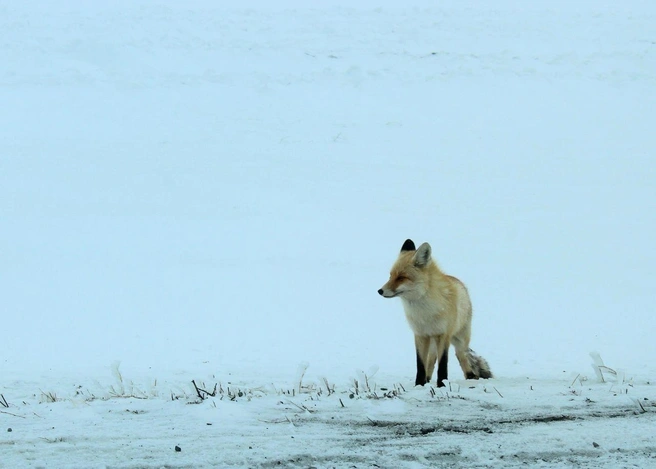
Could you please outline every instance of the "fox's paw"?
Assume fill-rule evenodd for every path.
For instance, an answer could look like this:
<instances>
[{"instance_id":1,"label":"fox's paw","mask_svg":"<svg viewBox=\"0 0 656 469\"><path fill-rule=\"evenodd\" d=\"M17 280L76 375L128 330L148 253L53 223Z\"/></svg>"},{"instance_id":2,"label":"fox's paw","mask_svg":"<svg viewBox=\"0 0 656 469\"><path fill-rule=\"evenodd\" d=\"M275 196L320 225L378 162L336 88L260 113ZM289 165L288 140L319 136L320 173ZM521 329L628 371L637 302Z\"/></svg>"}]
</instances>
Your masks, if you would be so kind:
<instances>
[{"instance_id":1,"label":"fox's paw","mask_svg":"<svg viewBox=\"0 0 656 469\"><path fill-rule=\"evenodd\" d=\"M432 378L428 377L417 376L415 382L415 386L417 386L419 385L423 386L430 383L431 379Z\"/></svg>"}]
</instances>

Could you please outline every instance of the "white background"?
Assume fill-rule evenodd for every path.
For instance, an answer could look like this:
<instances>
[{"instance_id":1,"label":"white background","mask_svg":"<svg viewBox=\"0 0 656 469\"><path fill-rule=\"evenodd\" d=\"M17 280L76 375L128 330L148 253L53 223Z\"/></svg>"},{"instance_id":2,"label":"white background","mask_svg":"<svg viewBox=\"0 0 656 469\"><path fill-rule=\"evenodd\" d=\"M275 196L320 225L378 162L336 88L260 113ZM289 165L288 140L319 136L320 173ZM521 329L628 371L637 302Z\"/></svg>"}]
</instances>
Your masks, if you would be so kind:
<instances>
[{"instance_id":1,"label":"white background","mask_svg":"<svg viewBox=\"0 0 656 469\"><path fill-rule=\"evenodd\" d=\"M559 380L566 388L580 372L593 376L588 353L594 350L636 379L654 379L656 152L653 130L656 116L656 10L649 2L506 2L366 3L353 7L338 4L175 2L5 2L0 5L0 339L0 390L15 403L52 388L68 399L67 385L91 386L95 379L111 379L112 362L136 380L154 378L186 385L198 375L237 380L251 389L274 381L294 383L299 362L309 362L308 378L325 377L348 388L354 370L378 367L380 379L410 387L414 376L413 340L398 301L383 300L377 294L405 238L430 242L440 267L466 282L474 303L473 348L488 359L499 383L516 379ZM455 359L451 361L451 378L462 378Z\"/></svg>"}]
</instances>

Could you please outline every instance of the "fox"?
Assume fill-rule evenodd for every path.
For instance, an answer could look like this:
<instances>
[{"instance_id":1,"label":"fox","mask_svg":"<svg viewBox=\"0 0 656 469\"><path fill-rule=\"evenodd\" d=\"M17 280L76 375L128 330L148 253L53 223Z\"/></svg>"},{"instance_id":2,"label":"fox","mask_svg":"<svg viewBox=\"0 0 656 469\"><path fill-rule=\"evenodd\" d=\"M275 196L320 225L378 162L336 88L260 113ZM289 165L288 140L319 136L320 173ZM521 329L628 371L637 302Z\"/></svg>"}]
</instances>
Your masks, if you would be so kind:
<instances>
[{"instance_id":1,"label":"fox","mask_svg":"<svg viewBox=\"0 0 656 469\"><path fill-rule=\"evenodd\" d=\"M470 349L472 322L472 306L467 287L457 278L443 273L433 259L431 247L426 241L417 250L412 239L407 239L403 244L397 259L391 268L389 280L377 292L384 298L400 297L407 321L414 334L416 354L416 373L415 386L430 383L437 362L437 387L445 387L444 381L448 379L448 353L450 345L454 346L456 356L466 379L492 378L493 376L487 361Z\"/></svg>"}]
</instances>

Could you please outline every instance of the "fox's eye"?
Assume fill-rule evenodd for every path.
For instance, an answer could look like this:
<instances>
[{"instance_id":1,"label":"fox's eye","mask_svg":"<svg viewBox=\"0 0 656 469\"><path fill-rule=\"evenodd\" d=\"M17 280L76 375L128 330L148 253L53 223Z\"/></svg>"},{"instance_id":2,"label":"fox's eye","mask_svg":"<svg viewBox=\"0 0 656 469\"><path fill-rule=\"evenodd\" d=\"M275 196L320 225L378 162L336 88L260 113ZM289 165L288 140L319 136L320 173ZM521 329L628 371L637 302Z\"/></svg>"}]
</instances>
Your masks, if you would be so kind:
<instances>
[{"instance_id":1,"label":"fox's eye","mask_svg":"<svg viewBox=\"0 0 656 469\"><path fill-rule=\"evenodd\" d=\"M397 279L397 281L403 281L408 280L408 278L404 276L398 276Z\"/></svg>"}]
</instances>

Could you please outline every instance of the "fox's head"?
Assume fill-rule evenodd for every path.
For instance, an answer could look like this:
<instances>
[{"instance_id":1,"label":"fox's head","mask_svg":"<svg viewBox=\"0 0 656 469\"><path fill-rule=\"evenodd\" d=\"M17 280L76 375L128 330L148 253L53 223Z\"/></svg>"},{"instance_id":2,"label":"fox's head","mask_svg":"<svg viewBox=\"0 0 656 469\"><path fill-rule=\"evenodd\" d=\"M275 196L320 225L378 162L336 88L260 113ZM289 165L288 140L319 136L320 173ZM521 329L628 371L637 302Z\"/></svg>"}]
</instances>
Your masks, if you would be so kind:
<instances>
[{"instance_id":1,"label":"fox's head","mask_svg":"<svg viewBox=\"0 0 656 469\"><path fill-rule=\"evenodd\" d=\"M426 268L432 263L431 252L431 246L427 243L423 243L417 250L413 241L408 238L404 243L399 254L398 258L392 267L389 280L377 291L380 295L386 298L400 297L407 300L415 300L425 295L427 288L427 275Z\"/></svg>"}]
</instances>

